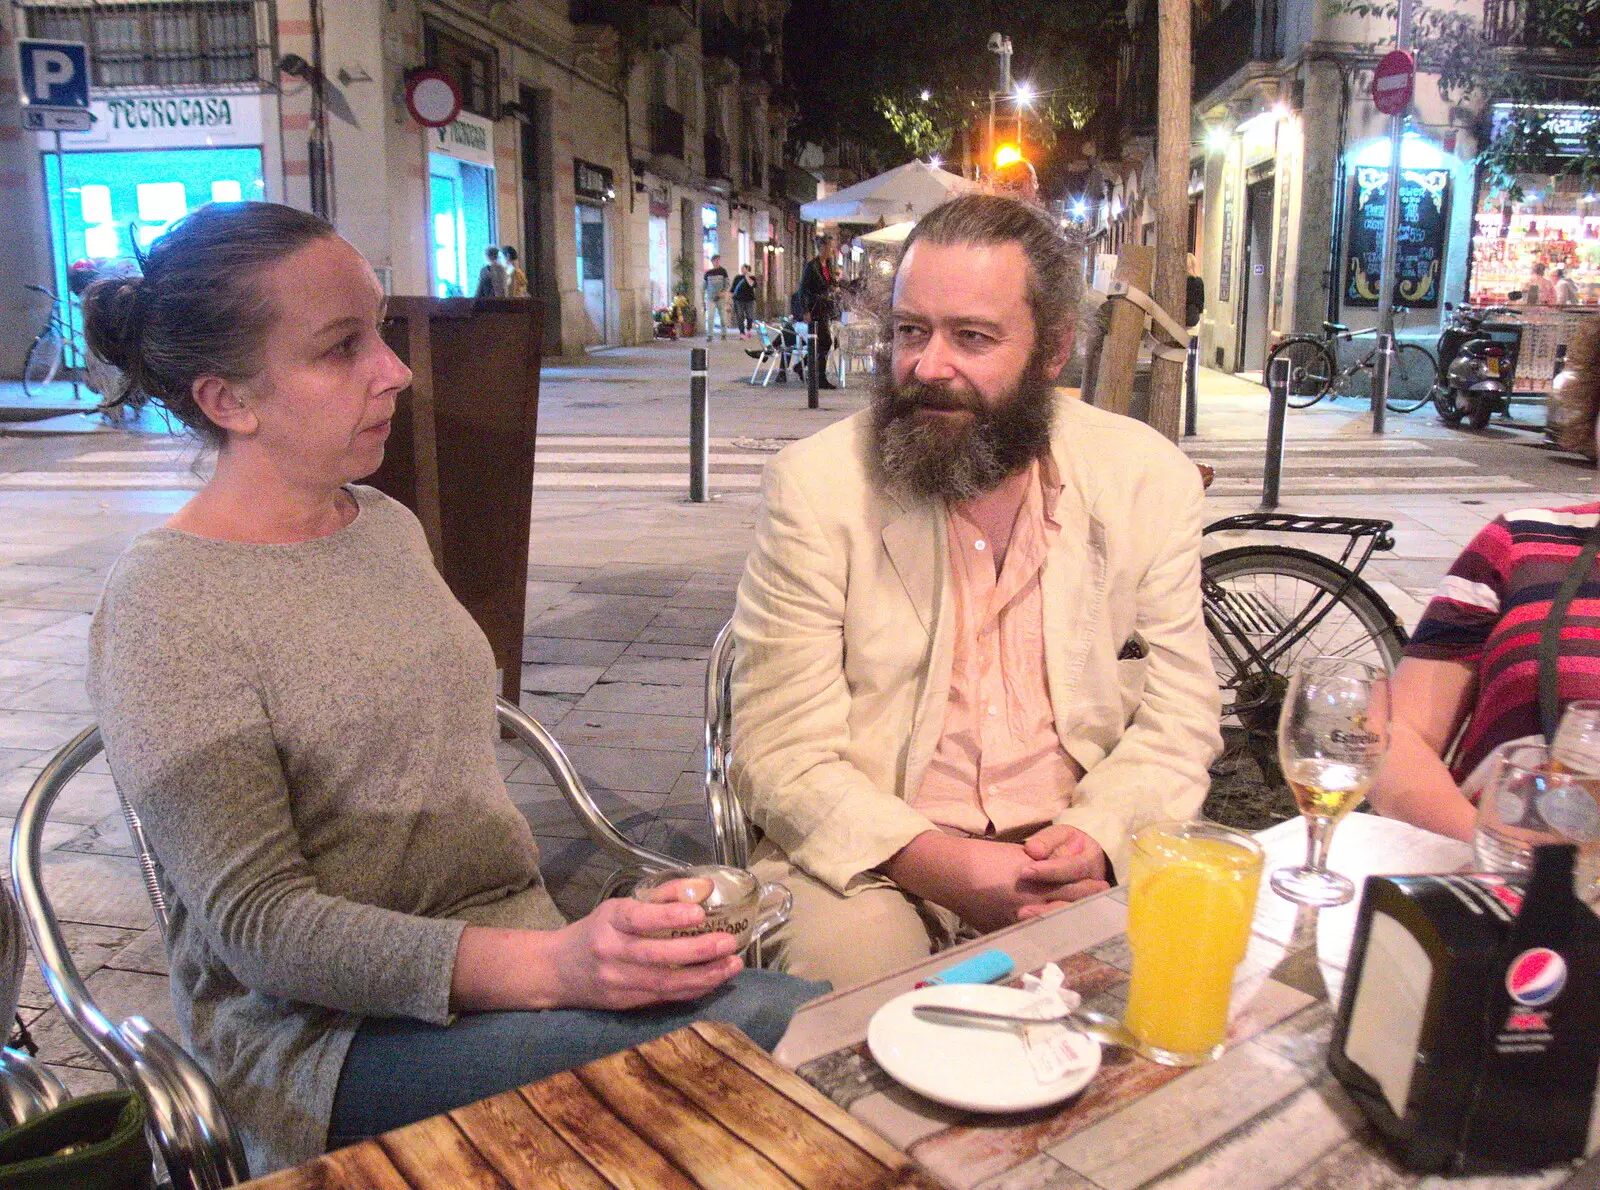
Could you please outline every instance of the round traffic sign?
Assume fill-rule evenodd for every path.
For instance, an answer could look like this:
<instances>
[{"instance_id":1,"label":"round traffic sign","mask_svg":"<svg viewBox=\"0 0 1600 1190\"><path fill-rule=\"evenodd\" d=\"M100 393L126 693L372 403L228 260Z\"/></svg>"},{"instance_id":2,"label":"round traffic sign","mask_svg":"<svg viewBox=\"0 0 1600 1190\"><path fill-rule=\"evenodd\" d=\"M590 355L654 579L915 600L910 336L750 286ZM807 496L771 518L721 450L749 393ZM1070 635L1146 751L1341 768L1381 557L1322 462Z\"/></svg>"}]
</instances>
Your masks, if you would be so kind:
<instances>
[{"instance_id":1,"label":"round traffic sign","mask_svg":"<svg viewBox=\"0 0 1600 1190\"><path fill-rule=\"evenodd\" d=\"M1414 94L1415 76L1415 57L1410 51L1394 50L1385 55L1375 70L1371 86L1371 94L1375 105L1381 113L1392 116L1402 114L1410 105Z\"/></svg>"},{"instance_id":2,"label":"round traffic sign","mask_svg":"<svg viewBox=\"0 0 1600 1190\"><path fill-rule=\"evenodd\" d=\"M442 127L453 122L461 112L462 99L454 82L442 70L426 69L413 72L408 76L405 95L408 112L421 124L428 127Z\"/></svg>"}]
</instances>

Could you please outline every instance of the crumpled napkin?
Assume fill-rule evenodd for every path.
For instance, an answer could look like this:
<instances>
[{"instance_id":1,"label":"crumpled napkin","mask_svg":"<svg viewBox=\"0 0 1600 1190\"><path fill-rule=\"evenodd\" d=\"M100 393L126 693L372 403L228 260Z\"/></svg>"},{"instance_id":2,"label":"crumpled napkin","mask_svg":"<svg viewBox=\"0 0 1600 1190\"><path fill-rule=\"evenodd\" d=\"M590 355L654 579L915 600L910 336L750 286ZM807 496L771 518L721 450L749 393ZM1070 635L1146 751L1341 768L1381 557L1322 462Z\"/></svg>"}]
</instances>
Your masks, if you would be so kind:
<instances>
[{"instance_id":1,"label":"crumpled napkin","mask_svg":"<svg viewBox=\"0 0 1600 1190\"><path fill-rule=\"evenodd\" d=\"M1025 1026L1021 1031L1025 1049L1037 1081L1042 1084L1055 1083L1084 1061L1080 1051L1080 1035L1062 1021ZM1081 1005L1082 998L1076 991L1064 987L1064 974L1057 964L1049 963L1036 975L1023 975L1023 989L1036 997L1024 1013L1047 1018L1075 1010Z\"/></svg>"}]
</instances>

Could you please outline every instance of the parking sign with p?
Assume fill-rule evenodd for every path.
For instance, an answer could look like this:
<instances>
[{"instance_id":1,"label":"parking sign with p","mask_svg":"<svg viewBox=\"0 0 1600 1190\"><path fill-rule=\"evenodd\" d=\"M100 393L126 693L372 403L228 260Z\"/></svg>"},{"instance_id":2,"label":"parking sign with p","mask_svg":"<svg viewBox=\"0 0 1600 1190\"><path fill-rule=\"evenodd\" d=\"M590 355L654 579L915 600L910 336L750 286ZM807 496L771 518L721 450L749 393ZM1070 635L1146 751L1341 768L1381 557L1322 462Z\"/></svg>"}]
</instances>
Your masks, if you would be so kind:
<instances>
[{"instance_id":1,"label":"parking sign with p","mask_svg":"<svg viewBox=\"0 0 1600 1190\"><path fill-rule=\"evenodd\" d=\"M90 85L87 48L81 43L34 40L18 40L20 97L24 106L58 108L88 108Z\"/></svg>"}]
</instances>

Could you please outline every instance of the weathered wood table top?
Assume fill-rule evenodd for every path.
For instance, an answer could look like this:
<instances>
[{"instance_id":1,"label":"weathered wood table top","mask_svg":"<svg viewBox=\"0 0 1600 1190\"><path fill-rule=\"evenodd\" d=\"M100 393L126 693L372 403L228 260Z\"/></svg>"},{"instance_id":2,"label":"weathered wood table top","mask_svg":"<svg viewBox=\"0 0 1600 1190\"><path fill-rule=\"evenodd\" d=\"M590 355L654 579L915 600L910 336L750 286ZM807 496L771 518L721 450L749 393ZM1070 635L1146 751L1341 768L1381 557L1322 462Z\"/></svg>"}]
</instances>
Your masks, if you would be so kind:
<instances>
[{"instance_id":1,"label":"weathered wood table top","mask_svg":"<svg viewBox=\"0 0 1600 1190\"><path fill-rule=\"evenodd\" d=\"M534 1190L697 1190L936 1190L936 1183L900 1152L772 1060L734 1027L703 1022L608 1058L326 1155L302 1166L247 1183L253 1190Z\"/></svg>"},{"instance_id":2,"label":"weathered wood table top","mask_svg":"<svg viewBox=\"0 0 1600 1190\"><path fill-rule=\"evenodd\" d=\"M775 1056L954 1190L1133 1190L1138 1187L1258 1190L1428 1187L1532 1189L1558 1185L1572 1174L1568 1167L1526 1178L1424 1179L1391 1163L1325 1064L1333 1014L1355 923L1355 904L1332 910L1301 910L1271 893L1263 879L1250 947L1236 979L1227 1053L1214 1064L1180 1071L1108 1047L1099 1073L1082 1093L1058 1106L1012 1115L984 1115L942 1107L895 1083L874 1062L865 1043L867 1022L879 1006L960 957L950 951L899 975L813 1002L798 1013ZM1057 961L1088 1007L1121 1016L1131 961L1125 936L1125 890L1115 890L1054 914L986 937L960 951L997 947L1013 957L1019 974ZM1355 814L1339 826L1329 866L1360 883L1366 874L1455 871L1471 858L1466 845L1371 815ZM1267 852L1266 870L1305 860L1304 827L1296 820L1258 835Z\"/></svg>"}]
</instances>

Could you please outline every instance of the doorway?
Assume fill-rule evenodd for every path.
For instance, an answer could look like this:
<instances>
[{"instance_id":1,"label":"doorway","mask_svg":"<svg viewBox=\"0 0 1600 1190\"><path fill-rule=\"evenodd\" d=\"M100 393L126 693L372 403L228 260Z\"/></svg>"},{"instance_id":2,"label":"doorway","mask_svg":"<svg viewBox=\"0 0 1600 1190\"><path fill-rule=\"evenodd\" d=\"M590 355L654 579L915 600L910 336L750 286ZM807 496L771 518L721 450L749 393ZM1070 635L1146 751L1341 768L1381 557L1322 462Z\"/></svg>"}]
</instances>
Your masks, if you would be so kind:
<instances>
[{"instance_id":1,"label":"doorway","mask_svg":"<svg viewBox=\"0 0 1600 1190\"><path fill-rule=\"evenodd\" d=\"M1271 176L1247 186L1247 194L1241 293L1242 303L1239 316L1239 334L1237 371L1259 371L1264 369L1269 337L1270 293L1275 182Z\"/></svg>"},{"instance_id":2,"label":"doorway","mask_svg":"<svg viewBox=\"0 0 1600 1190\"><path fill-rule=\"evenodd\" d=\"M586 311L593 328L593 342L604 343L609 342L608 329L605 211L603 206L587 203L578 203L575 210L577 275Z\"/></svg>"},{"instance_id":3,"label":"doorway","mask_svg":"<svg viewBox=\"0 0 1600 1190\"><path fill-rule=\"evenodd\" d=\"M494 171L435 152L429 155L429 188L435 297L474 296L487 248L498 243L494 236Z\"/></svg>"}]
</instances>

